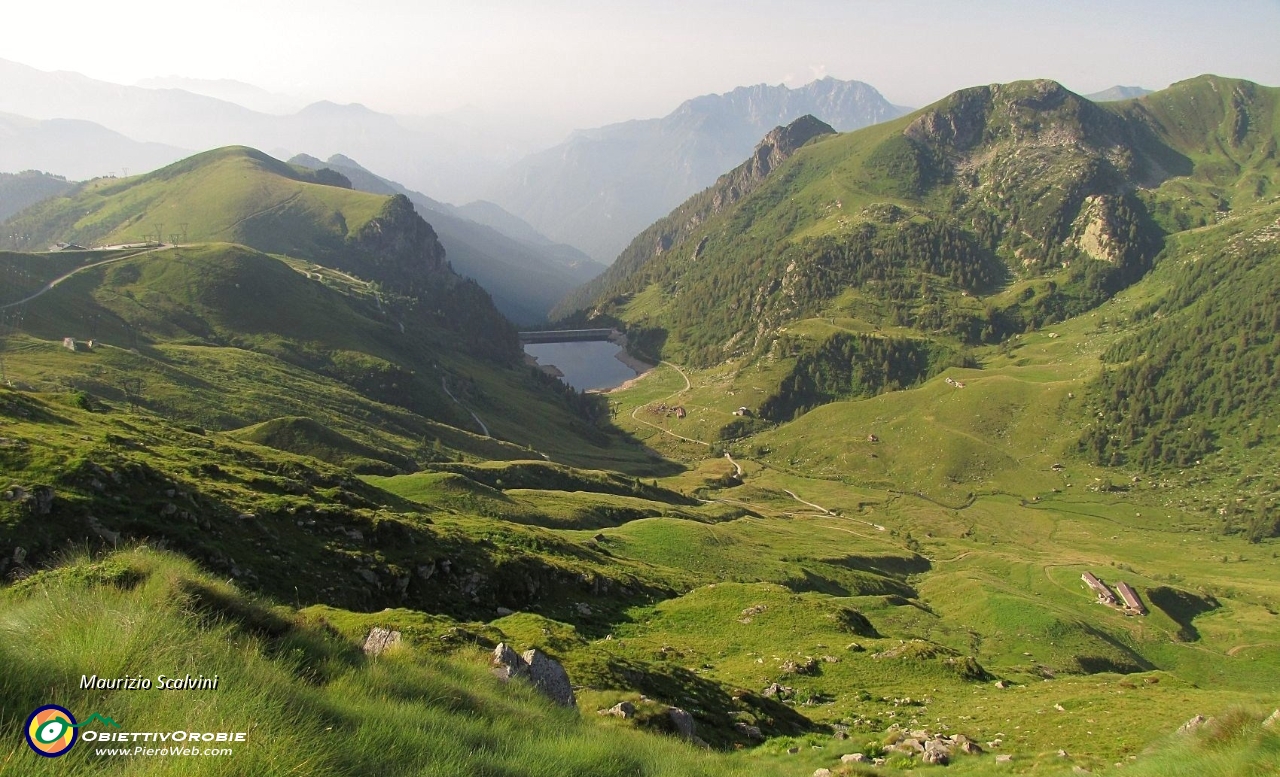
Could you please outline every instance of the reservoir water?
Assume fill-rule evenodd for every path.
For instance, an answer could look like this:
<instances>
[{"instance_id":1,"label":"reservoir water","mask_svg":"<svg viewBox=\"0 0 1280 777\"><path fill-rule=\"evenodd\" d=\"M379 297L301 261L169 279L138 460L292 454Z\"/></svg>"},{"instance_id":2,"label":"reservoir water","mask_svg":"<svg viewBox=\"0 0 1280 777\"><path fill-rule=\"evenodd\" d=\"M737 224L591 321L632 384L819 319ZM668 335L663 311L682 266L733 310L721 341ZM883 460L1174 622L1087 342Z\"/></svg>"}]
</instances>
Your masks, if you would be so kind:
<instances>
[{"instance_id":1,"label":"reservoir water","mask_svg":"<svg viewBox=\"0 0 1280 777\"><path fill-rule=\"evenodd\" d=\"M637 376L638 372L616 358L623 350L619 345L606 341L556 343L524 344L524 351L538 360L540 366L554 366L564 375L560 379L579 391L611 389Z\"/></svg>"}]
</instances>

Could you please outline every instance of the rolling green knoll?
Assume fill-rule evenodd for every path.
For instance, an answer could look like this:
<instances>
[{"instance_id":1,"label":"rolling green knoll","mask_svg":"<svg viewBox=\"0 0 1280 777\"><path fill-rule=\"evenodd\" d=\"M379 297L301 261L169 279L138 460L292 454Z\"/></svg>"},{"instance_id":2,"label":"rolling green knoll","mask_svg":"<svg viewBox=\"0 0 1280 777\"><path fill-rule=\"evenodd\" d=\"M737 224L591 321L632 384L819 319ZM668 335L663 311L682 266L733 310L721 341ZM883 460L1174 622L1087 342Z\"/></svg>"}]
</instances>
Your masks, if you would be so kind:
<instances>
[{"instance_id":1,"label":"rolling green knoll","mask_svg":"<svg viewBox=\"0 0 1280 777\"><path fill-rule=\"evenodd\" d=\"M242 147L226 147L195 156L143 176L121 179L99 179L88 183L69 195L48 200L10 220L13 226L33 235L36 246L60 240L88 246L142 242L144 234L156 239L156 223L163 224L165 231L158 239L168 243L170 233L184 234L189 242L234 242L277 253L322 255L342 246L342 241L378 215L389 198L354 191L338 182L320 183L314 171L285 164L255 150Z\"/></svg>"}]
</instances>

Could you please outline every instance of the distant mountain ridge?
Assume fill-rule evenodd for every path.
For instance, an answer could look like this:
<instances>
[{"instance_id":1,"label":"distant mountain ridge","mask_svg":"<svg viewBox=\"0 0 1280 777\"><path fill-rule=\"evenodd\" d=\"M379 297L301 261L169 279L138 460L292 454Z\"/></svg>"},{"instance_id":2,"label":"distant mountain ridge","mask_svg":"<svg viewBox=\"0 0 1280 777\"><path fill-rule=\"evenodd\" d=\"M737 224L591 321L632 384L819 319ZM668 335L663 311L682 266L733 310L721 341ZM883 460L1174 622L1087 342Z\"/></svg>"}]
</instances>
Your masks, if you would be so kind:
<instances>
[{"instance_id":1,"label":"distant mountain ridge","mask_svg":"<svg viewBox=\"0 0 1280 777\"><path fill-rule=\"evenodd\" d=\"M622 283L641 270L647 262L681 245L706 221L722 211L731 207L758 187L774 169L812 139L836 133L832 127L806 114L785 127L777 127L762 139L748 160L720 177L715 184L687 201L666 217L656 222L635 238L605 273L568 295L552 312L552 318L567 316L592 303L613 286ZM700 248L695 250L695 259L702 252Z\"/></svg>"},{"instance_id":2,"label":"distant mountain ridge","mask_svg":"<svg viewBox=\"0 0 1280 777\"><path fill-rule=\"evenodd\" d=\"M1116 85L1100 92L1084 95L1087 99L1096 102L1110 102L1137 98L1152 94L1152 90L1137 86L1128 86Z\"/></svg>"},{"instance_id":3,"label":"distant mountain ridge","mask_svg":"<svg viewBox=\"0 0 1280 777\"><path fill-rule=\"evenodd\" d=\"M762 135L807 113L843 132L895 118L903 112L866 83L825 78L796 89L762 84L689 99L664 118L632 121L577 132L563 144L528 157L502 175L487 197L528 221L549 237L578 247L601 262L612 262L633 236L694 193L706 187L748 155Z\"/></svg>"},{"instance_id":4,"label":"distant mountain ridge","mask_svg":"<svg viewBox=\"0 0 1280 777\"><path fill-rule=\"evenodd\" d=\"M187 156L190 152L178 147L157 143L139 142L94 122L68 118L34 119L17 115L0 113L0 171L15 172L37 169L78 181L108 175L126 175L128 170L138 173L149 171Z\"/></svg>"},{"instance_id":5,"label":"distant mountain ridge","mask_svg":"<svg viewBox=\"0 0 1280 777\"><path fill-rule=\"evenodd\" d=\"M342 152L356 156L375 169L396 170L396 176L415 188L426 189L452 200L466 201L478 194L479 182L519 157L502 127L485 130L463 125L445 116L393 117L362 106L320 102L286 115L259 112L229 101L177 88L148 88L109 83L71 72L48 72L0 58L0 111L41 120L74 119L93 122L137 141L158 143L183 149L206 149L239 144L259 148L280 157L304 150L326 154ZM132 165L139 173L160 166L191 152L183 152L148 166ZM40 168L79 178L78 172L63 172L59 164L43 164Z\"/></svg>"},{"instance_id":6,"label":"distant mountain ridge","mask_svg":"<svg viewBox=\"0 0 1280 777\"><path fill-rule=\"evenodd\" d=\"M307 155L295 156L290 163L318 170L329 168L347 177L356 189L373 193L405 196L436 231L454 270L475 280L492 295L495 306L512 321L522 325L544 323L552 306L570 291L598 275L605 268L573 248L550 241L524 222L491 203L476 203L460 207L443 203L372 173L348 157L338 154L325 162Z\"/></svg>"},{"instance_id":7,"label":"distant mountain ridge","mask_svg":"<svg viewBox=\"0 0 1280 777\"><path fill-rule=\"evenodd\" d=\"M63 177L52 175L35 170L26 170L19 173L0 173L0 222L28 207L46 199L73 190L77 185ZM7 234L0 234L0 246L11 249L23 248L21 238L12 238Z\"/></svg>"}]
</instances>

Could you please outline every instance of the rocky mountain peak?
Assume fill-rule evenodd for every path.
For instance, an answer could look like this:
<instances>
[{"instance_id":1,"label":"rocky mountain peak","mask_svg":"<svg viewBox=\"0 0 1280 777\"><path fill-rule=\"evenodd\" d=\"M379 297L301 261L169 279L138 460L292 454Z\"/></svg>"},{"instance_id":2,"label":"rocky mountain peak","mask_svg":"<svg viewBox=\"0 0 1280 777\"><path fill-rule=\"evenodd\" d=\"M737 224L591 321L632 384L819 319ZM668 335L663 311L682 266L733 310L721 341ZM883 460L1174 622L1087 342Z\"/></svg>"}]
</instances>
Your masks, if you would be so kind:
<instances>
[{"instance_id":1,"label":"rocky mountain peak","mask_svg":"<svg viewBox=\"0 0 1280 777\"><path fill-rule=\"evenodd\" d=\"M782 161L788 158L802 146L814 138L836 132L831 126L808 113L787 125L777 127L769 132L756 147L752 158L754 163L761 168L760 177L765 175Z\"/></svg>"}]
</instances>

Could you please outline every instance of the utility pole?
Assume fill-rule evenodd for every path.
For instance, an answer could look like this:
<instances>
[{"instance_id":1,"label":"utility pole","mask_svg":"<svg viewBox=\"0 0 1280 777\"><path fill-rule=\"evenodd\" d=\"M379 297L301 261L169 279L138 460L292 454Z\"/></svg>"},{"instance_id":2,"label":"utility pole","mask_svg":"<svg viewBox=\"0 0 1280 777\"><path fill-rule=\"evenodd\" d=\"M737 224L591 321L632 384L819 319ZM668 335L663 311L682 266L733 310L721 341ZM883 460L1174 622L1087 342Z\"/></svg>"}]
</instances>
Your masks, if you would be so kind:
<instances>
[{"instance_id":1,"label":"utility pole","mask_svg":"<svg viewBox=\"0 0 1280 777\"><path fill-rule=\"evenodd\" d=\"M163 237L163 223L158 223L154 225L156 230L156 242L162 245Z\"/></svg>"}]
</instances>

